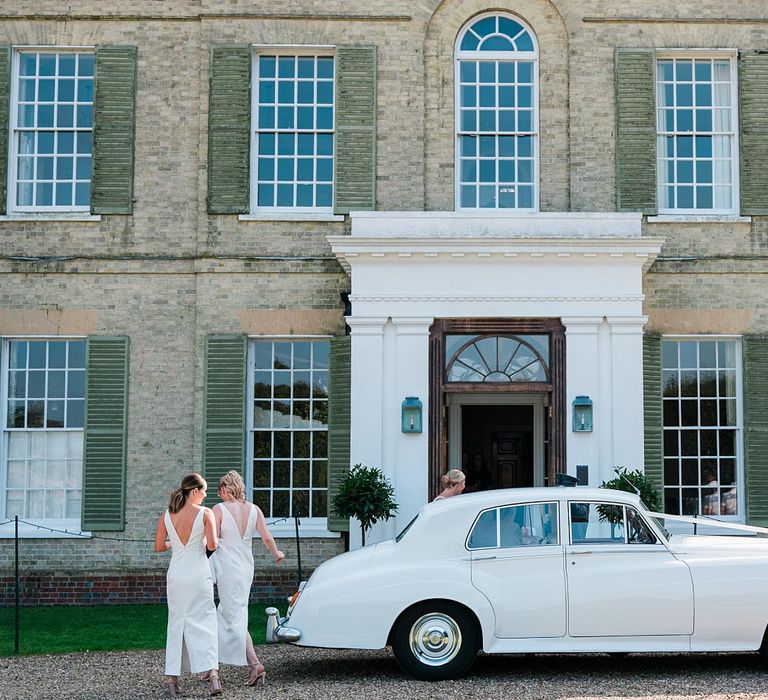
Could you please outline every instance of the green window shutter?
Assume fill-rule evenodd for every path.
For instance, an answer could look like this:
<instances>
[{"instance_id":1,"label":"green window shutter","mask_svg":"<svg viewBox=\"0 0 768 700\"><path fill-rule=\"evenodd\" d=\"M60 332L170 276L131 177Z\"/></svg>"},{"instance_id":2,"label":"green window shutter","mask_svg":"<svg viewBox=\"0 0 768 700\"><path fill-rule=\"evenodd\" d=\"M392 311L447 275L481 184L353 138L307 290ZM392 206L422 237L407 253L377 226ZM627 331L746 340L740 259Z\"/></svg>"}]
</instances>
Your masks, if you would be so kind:
<instances>
[{"instance_id":1,"label":"green window shutter","mask_svg":"<svg viewBox=\"0 0 768 700\"><path fill-rule=\"evenodd\" d=\"M209 481L211 496L215 495L218 479L232 468L242 474L245 466L246 402L246 372L247 341L244 335L207 336L205 343L205 376L203 442L203 476Z\"/></svg>"},{"instance_id":2,"label":"green window shutter","mask_svg":"<svg viewBox=\"0 0 768 700\"><path fill-rule=\"evenodd\" d=\"M740 185L741 213L745 215L768 215L768 126L768 54L764 51L747 51L740 54L739 63L740 140Z\"/></svg>"},{"instance_id":3,"label":"green window shutter","mask_svg":"<svg viewBox=\"0 0 768 700\"><path fill-rule=\"evenodd\" d=\"M615 53L616 105L617 134L616 155L617 211L641 211L648 214L656 213L657 207L655 93L655 52L651 49L617 49Z\"/></svg>"},{"instance_id":4,"label":"green window shutter","mask_svg":"<svg viewBox=\"0 0 768 700\"><path fill-rule=\"evenodd\" d=\"M96 58L94 112L92 192L91 197L91 212L95 214L131 214L133 209L134 151L137 77L137 48L133 46L104 46L96 47Z\"/></svg>"},{"instance_id":5,"label":"green window shutter","mask_svg":"<svg viewBox=\"0 0 768 700\"><path fill-rule=\"evenodd\" d=\"M340 486L341 481L350 468L351 370L351 336L340 336L332 338L330 348L329 401L328 460L328 529L332 531L349 531L349 521L332 515L333 502Z\"/></svg>"},{"instance_id":6,"label":"green window shutter","mask_svg":"<svg viewBox=\"0 0 768 700\"><path fill-rule=\"evenodd\" d=\"M7 205L7 174L9 146L8 140L9 132L9 110L10 86L11 48L7 45L0 45L0 214L5 214Z\"/></svg>"},{"instance_id":7,"label":"green window shutter","mask_svg":"<svg viewBox=\"0 0 768 700\"><path fill-rule=\"evenodd\" d=\"M747 521L751 525L768 526L768 336L745 336L743 340L744 396L744 432Z\"/></svg>"},{"instance_id":8,"label":"green window shutter","mask_svg":"<svg viewBox=\"0 0 768 700\"><path fill-rule=\"evenodd\" d=\"M208 182L208 212L213 214L244 213L249 212L249 176L252 48L247 45L215 45L210 47L209 64Z\"/></svg>"},{"instance_id":9,"label":"green window shutter","mask_svg":"<svg viewBox=\"0 0 768 700\"><path fill-rule=\"evenodd\" d=\"M336 146L335 169L335 200L334 209L337 214L346 214L353 210L374 210L376 202L376 103L377 57L375 46L341 46L336 49L337 70L336 75Z\"/></svg>"},{"instance_id":10,"label":"green window shutter","mask_svg":"<svg viewBox=\"0 0 768 700\"><path fill-rule=\"evenodd\" d=\"M646 334L643 338L643 370L644 392L644 471L662 493L663 484L663 438L661 349L662 341L661 336L653 334Z\"/></svg>"},{"instance_id":11,"label":"green window shutter","mask_svg":"<svg viewBox=\"0 0 768 700\"><path fill-rule=\"evenodd\" d=\"M86 341L86 397L84 445L82 520L82 530L106 531L123 530L125 525L125 499L129 356L130 343L128 337L89 336Z\"/></svg>"}]
</instances>

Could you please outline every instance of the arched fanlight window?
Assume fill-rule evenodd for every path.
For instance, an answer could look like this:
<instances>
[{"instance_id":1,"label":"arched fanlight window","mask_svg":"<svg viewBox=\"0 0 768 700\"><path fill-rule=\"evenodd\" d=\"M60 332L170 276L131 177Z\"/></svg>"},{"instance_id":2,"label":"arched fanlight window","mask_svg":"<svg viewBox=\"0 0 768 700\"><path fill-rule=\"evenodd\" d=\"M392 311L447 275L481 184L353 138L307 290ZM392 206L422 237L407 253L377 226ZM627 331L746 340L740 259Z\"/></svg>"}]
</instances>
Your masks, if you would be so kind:
<instances>
[{"instance_id":1,"label":"arched fanlight window","mask_svg":"<svg viewBox=\"0 0 768 700\"><path fill-rule=\"evenodd\" d=\"M549 382L548 353L547 336L533 336L527 337L494 335L496 336L477 336L462 343L451 356L446 358L446 382L487 382L502 383L525 382Z\"/></svg>"},{"instance_id":2,"label":"arched fanlight window","mask_svg":"<svg viewBox=\"0 0 768 700\"><path fill-rule=\"evenodd\" d=\"M456 115L457 131L456 154L456 201L461 209L513 209L534 211L538 208L538 51L533 33L519 18L493 13L476 18L459 33L456 46Z\"/></svg>"}]
</instances>

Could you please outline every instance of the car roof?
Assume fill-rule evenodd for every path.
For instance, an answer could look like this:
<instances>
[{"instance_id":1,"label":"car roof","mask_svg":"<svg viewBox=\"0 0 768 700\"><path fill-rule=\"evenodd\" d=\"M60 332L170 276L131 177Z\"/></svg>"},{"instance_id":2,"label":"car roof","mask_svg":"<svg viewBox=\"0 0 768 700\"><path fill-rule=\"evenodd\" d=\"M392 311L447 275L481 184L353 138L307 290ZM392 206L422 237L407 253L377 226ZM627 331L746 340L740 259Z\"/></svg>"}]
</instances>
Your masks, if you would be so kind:
<instances>
[{"instance_id":1,"label":"car roof","mask_svg":"<svg viewBox=\"0 0 768 700\"><path fill-rule=\"evenodd\" d=\"M429 503L424 507L435 513L438 508L443 512L449 510L462 510L469 508L475 511L496 506L536 501L550 501L554 500L563 501L610 501L638 506L640 502L639 496L633 493L611 489L584 487L535 487L526 488L498 489L468 494L463 494Z\"/></svg>"}]
</instances>

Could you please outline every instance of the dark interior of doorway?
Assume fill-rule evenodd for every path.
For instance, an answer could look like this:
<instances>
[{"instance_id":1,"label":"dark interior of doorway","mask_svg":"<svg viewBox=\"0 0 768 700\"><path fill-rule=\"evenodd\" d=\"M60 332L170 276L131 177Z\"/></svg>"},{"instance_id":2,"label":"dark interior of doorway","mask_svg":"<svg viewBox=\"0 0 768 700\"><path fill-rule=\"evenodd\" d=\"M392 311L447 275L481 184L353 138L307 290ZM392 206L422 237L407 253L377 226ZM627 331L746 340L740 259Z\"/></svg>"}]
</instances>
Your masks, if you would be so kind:
<instances>
[{"instance_id":1,"label":"dark interior of doorway","mask_svg":"<svg viewBox=\"0 0 768 700\"><path fill-rule=\"evenodd\" d=\"M467 490L526 487L534 485L533 450L533 405L463 405L462 410L462 467L467 474Z\"/></svg>"}]
</instances>

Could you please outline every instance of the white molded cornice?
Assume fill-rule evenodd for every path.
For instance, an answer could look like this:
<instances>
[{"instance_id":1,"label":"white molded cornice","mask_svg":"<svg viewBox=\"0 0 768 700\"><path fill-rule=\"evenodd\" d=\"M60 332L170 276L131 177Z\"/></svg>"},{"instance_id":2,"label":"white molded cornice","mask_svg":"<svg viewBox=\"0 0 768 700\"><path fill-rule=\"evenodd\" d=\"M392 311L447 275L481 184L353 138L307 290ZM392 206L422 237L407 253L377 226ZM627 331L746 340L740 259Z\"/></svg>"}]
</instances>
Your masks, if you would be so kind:
<instances>
[{"instance_id":1,"label":"white molded cornice","mask_svg":"<svg viewBox=\"0 0 768 700\"><path fill-rule=\"evenodd\" d=\"M390 237L329 236L327 239L334 253L348 272L356 262L404 263L409 262L420 264L443 263L449 260L465 259L481 263L485 262L497 264L501 260L511 263L546 259L547 263L568 266L583 264L641 266L646 269L662 249L663 239L649 238L476 238L438 238L407 236Z\"/></svg>"}]
</instances>

